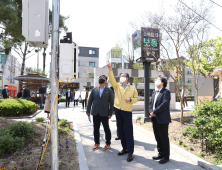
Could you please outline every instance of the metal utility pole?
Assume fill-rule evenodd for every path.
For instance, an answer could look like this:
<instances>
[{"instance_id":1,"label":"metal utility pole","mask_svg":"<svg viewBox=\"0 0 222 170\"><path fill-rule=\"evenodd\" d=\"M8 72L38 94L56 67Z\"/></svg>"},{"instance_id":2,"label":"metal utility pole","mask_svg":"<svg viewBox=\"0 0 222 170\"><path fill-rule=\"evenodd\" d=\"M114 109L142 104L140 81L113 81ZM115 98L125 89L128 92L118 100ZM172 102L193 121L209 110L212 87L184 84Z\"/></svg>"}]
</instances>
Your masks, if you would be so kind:
<instances>
[{"instance_id":1,"label":"metal utility pole","mask_svg":"<svg viewBox=\"0 0 222 170\"><path fill-rule=\"evenodd\" d=\"M53 118L51 137L51 170L57 170L59 169L59 165L58 146L58 114L57 101L55 101L56 97L57 89L57 80L58 82L57 75L57 63L59 39L59 26L60 4L60 0L53 0L52 3L52 33L51 52L51 112L51 121L51 123ZM54 109L54 105L56 105L55 108L55 112ZM54 113L54 117L53 115Z\"/></svg>"},{"instance_id":2,"label":"metal utility pole","mask_svg":"<svg viewBox=\"0 0 222 170\"><path fill-rule=\"evenodd\" d=\"M144 122L146 122L150 119L149 116L149 102L150 94L149 96L150 86L150 62L146 62L146 61L142 64L144 64L144 112L145 110L144 115Z\"/></svg>"},{"instance_id":3,"label":"metal utility pole","mask_svg":"<svg viewBox=\"0 0 222 170\"><path fill-rule=\"evenodd\" d=\"M39 49L38 47L37 60L37 69L39 69Z\"/></svg>"}]
</instances>

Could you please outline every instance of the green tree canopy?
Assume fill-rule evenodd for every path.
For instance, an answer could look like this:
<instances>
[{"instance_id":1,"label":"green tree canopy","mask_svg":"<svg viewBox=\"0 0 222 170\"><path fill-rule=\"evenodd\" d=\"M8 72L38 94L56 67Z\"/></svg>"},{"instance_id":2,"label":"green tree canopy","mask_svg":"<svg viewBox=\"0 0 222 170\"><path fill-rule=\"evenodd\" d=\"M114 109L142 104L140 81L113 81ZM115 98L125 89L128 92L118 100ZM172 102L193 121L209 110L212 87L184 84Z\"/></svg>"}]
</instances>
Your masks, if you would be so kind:
<instances>
[{"instance_id":1,"label":"green tree canopy","mask_svg":"<svg viewBox=\"0 0 222 170\"><path fill-rule=\"evenodd\" d=\"M22 16L21 18L22 12L22 0L2 0L4 1L0 1L0 44L5 50L6 54L10 54L9 53L13 44L18 43L20 43L26 39L22 36Z\"/></svg>"},{"instance_id":2,"label":"green tree canopy","mask_svg":"<svg viewBox=\"0 0 222 170\"><path fill-rule=\"evenodd\" d=\"M46 72L39 68L30 68L30 74L32 74L36 73L42 76L47 77L47 74L45 73Z\"/></svg>"},{"instance_id":3,"label":"green tree canopy","mask_svg":"<svg viewBox=\"0 0 222 170\"><path fill-rule=\"evenodd\" d=\"M218 36L217 38L208 40L200 44L191 46L188 50L188 55L194 57L194 63L193 63L192 65L192 60L187 60L186 63L191 69L193 73L198 73L198 59L199 61L199 71L204 77L212 76L213 74L214 69L221 67L222 67L222 36ZM194 68L193 65L194 64L195 66Z\"/></svg>"}]
</instances>

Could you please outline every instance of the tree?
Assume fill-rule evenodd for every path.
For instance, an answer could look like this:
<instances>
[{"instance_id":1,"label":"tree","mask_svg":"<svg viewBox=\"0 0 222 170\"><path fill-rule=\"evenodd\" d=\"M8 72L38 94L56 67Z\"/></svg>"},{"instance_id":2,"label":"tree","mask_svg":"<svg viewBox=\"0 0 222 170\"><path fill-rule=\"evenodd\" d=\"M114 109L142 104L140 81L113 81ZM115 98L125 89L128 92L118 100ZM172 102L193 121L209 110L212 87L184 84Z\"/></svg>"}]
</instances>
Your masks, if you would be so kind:
<instances>
[{"instance_id":1,"label":"tree","mask_svg":"<svg viewBox=\"0 0 222 170\"><path fill-rule=\"evenodd\" d=\"M137 88L138 83L140 83L144 82L144 78L142 78L134 77L133 80L133 82L136 88ZM143 69L143 65L140 63L136 63L133 65L133 69Z\"/></svg>"},{"instance_id":2,"label":"tree","mask_svg":"<svg viewBox=\"0 0 222 170\"><path fill-rule=\"evenodd\" d=\"M28 73L33 74L35 73L40 75L44 77L47 77L47 75L44 70L43 70L39 68L30 68L30 72Z\"/></svg>"},{"instance_id":3,"label":"tree","mask_svg":"<svg viewBox=\"0 0 222 170\"><path fill-rule=\"evenodd\" d=\"M31 48L25 40L24 36L22 36L22 16L21 18L22 12L22 0L5 0L0 2L1 9L0 12L0 26L1 24L0 30L3 33L0 33L0 42L5 50L7 55L11 50L12 48L22 59L22 64L21 75L24 75L25 60L29 58L39 51L38 49L32 48ZM70 17L60 15L59 22L59 27L63 30L67 31L69 29L64 25L65 20L69 18ZM43 68L45 71L45 62L46 52L45 54L46 49L44 49L43 54ZM52 12L53 11L49 10L49 22L51 25L52 21ZM36 52L32 55L31 52ZM30 53L29 57L27 55Z\"/></svg>"},{"instance_id":4,"label":"tree","mask_svg":"<svg viewBox=\"0 0 222 170\"><path fill-rule=\"evenodd\" d=\"M84 68L84 70L81 76L83 78L87 79L87 81L90 81L91 78L94 78L94 67L92 66L86 66L88 67L84 66L83 70Z\"/></svg>"},{"instance_id":5,"label":"tree","mask_svg":"<svg viewBox=\"0 0 222 170\"><path fill-rule=\"evenodd\" d=\"M11 48L13 44L22 42L25 38L22 35L22 16L21 18L22 12L22 0L3 0L5 1L0 1L0 45L5 49L5 53L8 54L11 50Z\"/></svg>"},{"instance_id":6,"label":"tree","mask_svg":"<svg viewBox=\"0 0 222 170\"><path fill-rule=\"evenodd\" d=\"M205 19L212 21L211 8L211 4L208 4L203 0L198 4L192 4L192 6L188 8L185 4L180 1L173 7L174 11L172 16L165 14L164 10L161 10L161 13L157 13L147 12L143 17L143 21L142 26L151 27L155 27L159 29L162 35L159 41L161 52L161 63L163 63L162 61L167 60L172 64L182 81L182 89L186 89L185 88L185 84L184 69L185 65L184 61L184 57L187 52L188 47L201 41L198 36L202 35L204 38L209 28L209 23ZM181 89L177 81L174 76L170 73L168 69L164 64L159 65L160 70L169 76L174 80L177 90L180 91ZM184 90L180 96L181 106L181 115L180 119L182 125L183 123L183 110ZM203 29L203 25L205 25L206 29ZM171 48L167 48L170 43ZM172 56L175 56L173 61ZM196 33L199 31L199 34Z\"/></svg>"},{"instance_id":7,"label":"tree","mask_svg":"<svg viewBox=\"0 0 222 170\"><path fill-rule=\"evenodd\" d=\"M190 46L188 50L188 58L189 58L186 62L186 63L191 69L194 75L194 84L196 91L196 104L198 104L198 90L202 87L204 83L202 85L198 86L198 80L200 75L206 79L208 77L213 77L213 73L214 69L221 67L222 63L222 56L221 52L222 48L222 37L218 36L217 38L204 41L196 45ZM214 82L217 82L216 87L215 85L216 90L218 86L218 81L214 80Z\"/></svg>"},{"instance_id":8,"label":"tree","mask_svg":"<svg viewBox=\"0 0 222 170\"><path fill-rule=\"evenodd\" d=\"M129 65L129 69L133 69L134 59L134 52L132 40L132 36L130 34L126 34L126 35L125 39L122 39L121 43L117 43L114 49L116 52L118 57L119 55L120 57L123 61L124 64L124 61L127 61ZM132 85L133 81L133 79L131 76L129 79L130 84Z\"/></svg>"}]
</instances>

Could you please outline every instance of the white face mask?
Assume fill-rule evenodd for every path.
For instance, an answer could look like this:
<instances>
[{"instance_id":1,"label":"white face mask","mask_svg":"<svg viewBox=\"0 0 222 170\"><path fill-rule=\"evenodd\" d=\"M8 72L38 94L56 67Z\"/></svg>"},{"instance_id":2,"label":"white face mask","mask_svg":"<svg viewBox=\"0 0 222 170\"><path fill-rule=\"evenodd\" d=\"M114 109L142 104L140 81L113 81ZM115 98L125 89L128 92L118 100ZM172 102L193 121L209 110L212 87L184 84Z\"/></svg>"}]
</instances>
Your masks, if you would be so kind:
<instances>
[{"instance_id":1,"label":"white face mask","mask_svg":"<svg viewBox=\"0 0 222 170\"><path fill-rule=\"evenodd\" d=\"M120 83L122 83L126 81L126 77L120 77Z\"/></svg>"},{"instance_id":2,"label":"white face mask","mask_svg":"<svg viewBox=\"0 0 222 170\"><path fill-rule=\"evenodd\" d=\"M156 80L155 83L155 85L156 87L160 85L161 83L161 81L160 80Z\"/></svg>"}]
</instances>

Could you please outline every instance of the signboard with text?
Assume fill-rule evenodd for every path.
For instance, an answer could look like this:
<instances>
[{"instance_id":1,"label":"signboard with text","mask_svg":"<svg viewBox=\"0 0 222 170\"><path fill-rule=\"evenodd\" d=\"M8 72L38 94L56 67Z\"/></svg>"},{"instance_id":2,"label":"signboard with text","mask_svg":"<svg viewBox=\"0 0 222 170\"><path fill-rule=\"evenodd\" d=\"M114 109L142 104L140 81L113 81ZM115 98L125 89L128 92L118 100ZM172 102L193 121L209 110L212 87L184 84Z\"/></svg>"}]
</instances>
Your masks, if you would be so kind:
<instances>
[{"instance_id":1,"label":"signboard with text","mask_svg":"<svg viewBox=\"0 0 222 170\"><path fill-rule=\"evenodd\" d=\"M59 88L66 89L70 88L71 89L78 89L79 87L79 83L67 83L69 84L62 82L59 83Z\"/></svg>"},{"instance_id":2,"label":"signboard with text","mask_svg":"<svg viewBox=\"0 0 222 170\"><path fill-rule=\"evenodd\" d=\"M141 56L147 59L145 60L151 62L156 62L159 58L160 57L159 42L159 30L157 29L152 28L148 28L142 27L141 30Z\"/></svg>"},{"instance_id":3,"label":"signboard with text","mask_svg":"<svg viewBox=\"0 0 222 170\"><path fill-rule=\"evenodd\" d=\"M159 44L159 30L157 29L151 28L147 28L143 27L142 26L141 31L135 31L132 35L133 46L134 52L134 59L138 62L146 62L144 61L151 62L155 62L159 59L160 55Z\"/></svg>"}]
</instances>

